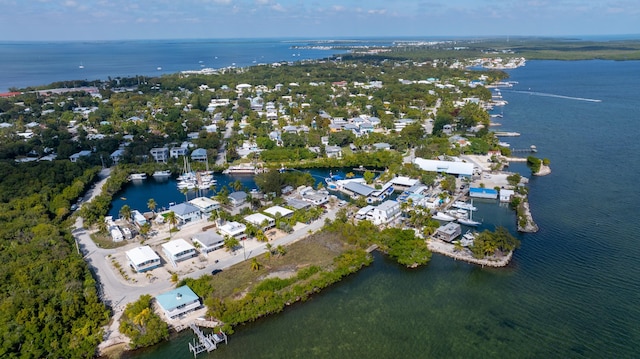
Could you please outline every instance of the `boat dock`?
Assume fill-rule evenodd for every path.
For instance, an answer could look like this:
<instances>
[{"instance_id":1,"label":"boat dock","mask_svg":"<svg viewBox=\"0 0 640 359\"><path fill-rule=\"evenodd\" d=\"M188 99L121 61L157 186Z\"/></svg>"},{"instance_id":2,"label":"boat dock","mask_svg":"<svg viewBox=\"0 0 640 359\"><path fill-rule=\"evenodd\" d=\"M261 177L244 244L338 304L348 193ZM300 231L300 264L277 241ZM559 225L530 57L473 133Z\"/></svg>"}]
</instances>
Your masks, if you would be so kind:
<instances>
[{"instance_id":1,"label":"boat dock","mask_svg":"<svg viewBox=\"0 0 640 359\"><path fill-rule=\"evenodd\" d=\"M197 338L195 338L193 343L189 343L189 351L194 353L194 358L199 354L203 352L210 352L217 349L217 345L224 341L225 344L227 344L227 337L225 333L221 332L208 334L209 335L204 334L196 324L192 323L188 327L196 334Z\"/></svg>"}]
</instances>

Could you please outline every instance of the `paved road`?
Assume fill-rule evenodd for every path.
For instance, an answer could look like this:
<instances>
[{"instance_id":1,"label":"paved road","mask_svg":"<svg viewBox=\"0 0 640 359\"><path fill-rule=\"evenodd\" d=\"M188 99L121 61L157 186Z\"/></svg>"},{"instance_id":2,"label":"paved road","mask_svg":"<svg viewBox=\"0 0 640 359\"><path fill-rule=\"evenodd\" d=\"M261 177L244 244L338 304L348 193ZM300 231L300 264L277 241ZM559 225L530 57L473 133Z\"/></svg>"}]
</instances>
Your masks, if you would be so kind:
<instances>
[{"instance_id":1,"label":"paved road","mask_svg":"<svg viewBox=\"0 0 640 359\"><path fill-rule=\"evenodd\" d=\"M106 332L105 341L101 344L101 348L123 341L123 336L118 332L119 319L126 305L137 300L142 294L149 294L154 296L172 289L174 284L165 280L159 280L149 283L139 283L135 284L124 281L120 274L115 271L107 256L118 253L124 249L106 249L98 247L89 234L83 227L83 219L78 216L72 232L85 259L93 271L100 286L100 294L103 301L112 308L114 320ZM253 246L245 255L234 255L223 258L218 262L203 269L191 272L185 275L192 278L197 278L210 273L214 269L223 269L266 252L266 243L260 243L258 247ZM300 228L292 233L272 241L271 244L275 247L279 245L287 245L303 238L310 232L318 231L324 224L325 217L334 220L338 208L332 208L318 220ZM100 181L83 197L83 203L88 202L101 193L102 188L110 173L110 169L103 169L100 174Z\"/></svg>"},{"instance_id":2,"label":"paved road","mask_svg":"<svg viewBox=\"0 0 640 359\"><path fill-rule=\"evenodd\" d=\"M218 153L216 161L216 165L224 165L226 162L226 150L227 142L226 140L231 137L233 131L232 130L234 123L233 119L232 121L228 121L227 120L225 133L223 135L223 139L222 144Z\"/></svg>"}]
</instances>

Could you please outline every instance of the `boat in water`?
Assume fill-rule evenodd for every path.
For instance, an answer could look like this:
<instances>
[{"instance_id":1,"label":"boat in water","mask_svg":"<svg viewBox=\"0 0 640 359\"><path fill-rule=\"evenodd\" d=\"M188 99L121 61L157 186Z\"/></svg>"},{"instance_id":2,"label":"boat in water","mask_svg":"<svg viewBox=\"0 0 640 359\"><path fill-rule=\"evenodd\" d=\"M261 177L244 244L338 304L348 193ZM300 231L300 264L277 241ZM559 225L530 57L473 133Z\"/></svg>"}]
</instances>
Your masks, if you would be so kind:
<instances>
[{"instance_id":1,"label":"boat in water","mask_svg":"<svg viewBox=\"0 0 640 359\"><path fill-rule=\"evenodd\" d=\"M456 218L447 214L443 212L437 212L436 214L432 216L432 219L449 222L456 220Z\"/></svg>"},{"instance_id":2,"label":"boat in water","mask_svg":"<svg viewBox=\"0 0 640 359\"><path fill-rule=\"evenodd\" d=\"M134 174L130 174L129 179L132 180L143 180L147 179L147 174L145 173L132 173Z\"/></svg>"},{"instance_id":3,"label":"boat in water","mask_svg":"<svg viewBox=\"0 0 640 359\"><path fill-rule=\"evenodd\" d=\"M463 217L459 218L457 218L457 222L460 224L468 226L475 227L476 227L483 223L473 220L473 212L469 210L468 215L469 213L468 218ZM473 202L471 202L470 206L474 208L473 206Z\"/></svg>"},{"instance_id":4,"label":"boat in water","mask_svg":"<svg viewBox=\"0 0 640 359\"><path fill-rule=\"evenodd\" d=\"M151 175L155 178L159 178L170 177L171 175L171 171L169 170L158 170L160 171L156 171Z\"/></svg>"},{"instance_id":5,"label":"boat in water","mask_svg":"<svg viewBox=\"0 0 640 359\"><path fill-rule=\"evenodd\" d=\"M469 211L476 211L477 209L478 208L474 207L472 203L469 203L461 201L455 201L452 205L452 207Z\"/></svg>"}]
</instances>

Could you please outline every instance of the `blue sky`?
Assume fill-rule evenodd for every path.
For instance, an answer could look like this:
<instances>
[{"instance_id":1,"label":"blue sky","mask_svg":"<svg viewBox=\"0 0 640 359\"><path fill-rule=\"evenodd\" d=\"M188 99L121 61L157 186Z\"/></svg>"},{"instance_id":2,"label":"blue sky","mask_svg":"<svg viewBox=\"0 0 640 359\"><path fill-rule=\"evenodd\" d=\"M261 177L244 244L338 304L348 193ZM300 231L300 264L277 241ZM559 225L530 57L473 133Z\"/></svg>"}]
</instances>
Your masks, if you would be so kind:
<instances>
[{"instance_id":1,"label":"blue sky","mask_svg":"<svg viewBox=\"0 0 640 359\"><path fill-rule=\"evenodd\" d=\"M198 38L277 37L296 37L323 38L377 36L444 36L539 35L546 36L636 34L640 33L640 2L635 0L366 0L88 0L0 0L0 40L88 40Z\"/></svg>"}]
</instances>

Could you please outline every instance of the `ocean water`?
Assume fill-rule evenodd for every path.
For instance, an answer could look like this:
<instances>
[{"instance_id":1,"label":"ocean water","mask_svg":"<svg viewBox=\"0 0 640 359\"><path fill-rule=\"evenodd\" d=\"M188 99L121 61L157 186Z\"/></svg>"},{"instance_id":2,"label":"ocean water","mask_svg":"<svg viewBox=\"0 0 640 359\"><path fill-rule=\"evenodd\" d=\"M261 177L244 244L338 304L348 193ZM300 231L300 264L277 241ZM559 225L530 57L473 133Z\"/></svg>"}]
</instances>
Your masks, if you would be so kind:
<instances>
[{"instance_id":1,"label":"ocean water","mask_svg":"<svg viewBox=\"0 0 640 359\"><path fill-rule=\"evenodd\" d=\"M640 72L640 62L581 61L577 62L530 61L526 67L510 71L511 79L520 83L510 91L502 90L503 97L510 103L503 109L502 130L522 132L522 137L506 139L515 148L538 147L538 156L551 159L552 175L530 179L530 199L534 218L541 228L538 233L517 235L523 242L509 267L502 269L481 268L437 255L423 268L407 270L378 254L371 266L324 291L307 302L291 306L282 313L239 327L226 344L210 354L200 354L200 358L480 358L636 358L640 350L640 268L637 263L640 256L639 223L640 197L637 185L640 163L634 158L640 151L639 84L634 75ZM184 331L173 340L129 355L134 358L191 358L187 344L194 336ZM515 219L511 211L496 204L478 201L478 217L514 231ZM518 163L512 169L526 174L526 167ZM602 102L592 102L570 98L595 99ZM527 91L545 94L537 95L515 91Z\"/></svg>"},{"instance_id":2,"label":"ocean water","mask_svg":"<svg viewBox=\"0 0 640 359\"><path fill-rule=\"evenodd\" d=\"M222 68L231 66L242 67L256 64L326 58L334 54L344 53L346 50L323 50L315 48L298 48L318 44L316 40L286 39L227 39L225 40L165 40L58 42L0 42L0 93L12 88L45 85L56 81L77 80L105 80L110 77L155 76L189 70L198 70L202 68ZM390 40L361 39L353 42L344 42L344 44L357 45L390 44Z\"/></svg>"}]
</instances>

